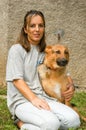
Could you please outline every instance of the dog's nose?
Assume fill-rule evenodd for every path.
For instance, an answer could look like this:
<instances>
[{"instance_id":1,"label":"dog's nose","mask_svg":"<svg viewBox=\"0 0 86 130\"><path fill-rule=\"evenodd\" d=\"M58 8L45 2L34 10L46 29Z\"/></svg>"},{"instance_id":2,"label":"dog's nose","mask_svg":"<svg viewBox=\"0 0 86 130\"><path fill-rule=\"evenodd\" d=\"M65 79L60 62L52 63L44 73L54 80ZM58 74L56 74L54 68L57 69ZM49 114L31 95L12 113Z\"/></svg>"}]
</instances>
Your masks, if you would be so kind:
<instances>
[{"instance_id":1,"label":"dog's nose","mask_svg":"<svg viewBox=\"0 0 86 130\"><path fill-rule=\"evenodd\" d=\"M68 60L64 58L63 59L59 59L56 61L59 66L66 66L68 64Z\"/></svg>"}]
</instances>

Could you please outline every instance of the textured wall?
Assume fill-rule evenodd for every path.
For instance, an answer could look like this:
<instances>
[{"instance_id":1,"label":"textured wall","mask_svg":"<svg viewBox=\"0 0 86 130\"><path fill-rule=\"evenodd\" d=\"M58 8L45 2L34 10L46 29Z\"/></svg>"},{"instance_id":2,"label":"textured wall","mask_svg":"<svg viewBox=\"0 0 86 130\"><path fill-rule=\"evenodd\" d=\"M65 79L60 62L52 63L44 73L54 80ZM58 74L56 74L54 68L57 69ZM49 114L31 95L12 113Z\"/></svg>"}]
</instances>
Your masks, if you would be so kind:
<instances>
[{"instance_id":1,"label":"textured wall","mask_svg":"<svg viewBox=\"0 0 86 130\"><path fill-rule=\"evenodd\" d=\"M2 1L0 0L0 14L3 17L0 17L0 25L1 29L0 31L1 43L2 50L0 53L0 81L4 79L5 73L5 67L6 61L5 56L6 58L8 48L14 43L20 31L22 25L24 14L25 16L26 11L27 11L31 9L36 9L40 10L44 13L46 21L46 38L47 44L57 43L57 37L55 34L55 32L59 29L63 29L65 32L64 38L62 39L63 43L69 47L70 51L70 62L68 68L69 71L74 80L75 84L80 86L81 87L86 87L86 64L85 66L86 60L86 0L41 0L16 0L9 0L8 3L4 0ZM2 10L3 13L1 13ZM2 58L2 63L1 61ZM3 4L3 8L2 6ZM3 54L2 52L3 50Z\"/></svg>"},{"instance_id":2,"label":"textured wall","mask_svg":"<svg viewBox=\"0 0 86 130\"><path fill-rule=\"evenodd\" d=\"M0 0L0 85L4 84L2 85L4 85L5 79L5 66L6 62L7 50L7 41L8 29L7 25L8 27L8 1L6 0L2 0L4 1Z\"/></svg>"}]
</instances>

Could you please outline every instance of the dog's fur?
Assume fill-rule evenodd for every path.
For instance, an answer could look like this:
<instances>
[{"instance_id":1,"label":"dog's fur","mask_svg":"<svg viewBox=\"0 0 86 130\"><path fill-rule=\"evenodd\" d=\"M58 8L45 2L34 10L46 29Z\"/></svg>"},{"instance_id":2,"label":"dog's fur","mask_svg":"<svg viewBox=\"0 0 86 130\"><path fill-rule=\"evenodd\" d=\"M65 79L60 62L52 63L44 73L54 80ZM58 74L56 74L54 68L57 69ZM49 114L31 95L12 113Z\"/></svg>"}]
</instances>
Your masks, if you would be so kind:
<instances>
[{"instance_id":1,"label":"dog's fur","mask_svg":"<svg viewBox=\"0 0 86 130\"><path fill-rule=\"evenodd\" d=\"M66 74L66 67L69 61L69 52L68 48L62 45L58 44L54 45L48 45L45 50L45 56L43 64L39 65L38 67L38 71L41 83L42 83L42 86L45 92L50 96L55 98L61 102L71 107L72 107L71 103L64 100L64 97L62 97L61 93L67 90L67 85L70 81L70 80ZM86 118L83 119L83 118L81 115L80 117L84 120L86 121Z\"/></svg>"}]
</instances>

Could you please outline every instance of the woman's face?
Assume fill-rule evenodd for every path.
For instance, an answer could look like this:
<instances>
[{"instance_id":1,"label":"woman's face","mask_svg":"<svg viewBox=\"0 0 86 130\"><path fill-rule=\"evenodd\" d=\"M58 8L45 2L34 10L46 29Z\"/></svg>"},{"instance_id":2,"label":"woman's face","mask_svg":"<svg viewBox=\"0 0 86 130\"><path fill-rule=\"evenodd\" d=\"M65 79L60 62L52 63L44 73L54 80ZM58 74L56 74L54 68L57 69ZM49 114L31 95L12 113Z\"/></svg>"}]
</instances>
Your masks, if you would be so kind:
<instances>
[{"instance_id":1,"label":"woman's face","mask_svg":"<svg viewBox=\"0 0 86 130\"><path fill-rule=\"evenodd\" d=\"M27 25L25 29L25 33L28 35L28 39L30 43L31 44L35 45L39 44L40 41L43 36L45 28L44 25L43 18L42 20L41 16L37 15L36 15L32 16L31 20L30 21L28 16L27 23Z\"/></svg>"}]
</instances>

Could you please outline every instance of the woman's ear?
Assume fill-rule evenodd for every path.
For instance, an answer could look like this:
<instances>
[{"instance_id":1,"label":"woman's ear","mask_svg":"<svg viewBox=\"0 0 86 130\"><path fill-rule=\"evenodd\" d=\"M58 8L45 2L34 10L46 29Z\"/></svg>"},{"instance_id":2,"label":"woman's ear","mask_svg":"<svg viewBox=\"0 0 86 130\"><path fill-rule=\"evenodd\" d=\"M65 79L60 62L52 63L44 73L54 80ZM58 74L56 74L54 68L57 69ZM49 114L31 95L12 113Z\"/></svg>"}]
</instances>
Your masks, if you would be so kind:
<instances>
[{"instance_id":1,"label":"woman's ear","mask_svg":"<svg viewBox=\"0 0 86 130\"><path fill-rule=\"evenodd\" d=\"M27 30L28 29L24 28L24 31L27 35Z\"/></svg>"},{"instance_id":2,"label":"woman's ear","mask_svg":"<svg viewBox=\"0 0 86 130\"><path fill-rule=\"evenodd\" d=\"M27 35L28 31L28 26L24 27L24 31Z\"/></svg>"}]
</instances>

